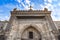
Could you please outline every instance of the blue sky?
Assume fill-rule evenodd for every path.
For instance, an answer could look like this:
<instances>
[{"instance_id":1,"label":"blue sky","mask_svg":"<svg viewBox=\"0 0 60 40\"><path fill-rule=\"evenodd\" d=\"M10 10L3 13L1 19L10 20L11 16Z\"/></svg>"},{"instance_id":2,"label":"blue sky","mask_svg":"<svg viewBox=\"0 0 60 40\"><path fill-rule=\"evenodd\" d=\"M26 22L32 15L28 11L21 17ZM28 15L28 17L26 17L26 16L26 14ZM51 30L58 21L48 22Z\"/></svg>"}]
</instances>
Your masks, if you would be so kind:
<instances>
[{"instance_id":1,"label":"blue sky","mask_svg":"<svg viewBox=\"0 0 60 40\"><path fill-rule=\"evenodd\" d=\"M20 10L18 9L23 10L28 10L30 5L34 8L32 9L39 10L40 10L44 8L49 8L47 9L52 11L52 12L51 16L54 21L60 21L60 0L0 0L0 20L3 20L1 21L5 20L9 20L11 15L10 14L10 10L11 12L14 8L18 8L16 9Z\"/></svg>"}]
</instances>

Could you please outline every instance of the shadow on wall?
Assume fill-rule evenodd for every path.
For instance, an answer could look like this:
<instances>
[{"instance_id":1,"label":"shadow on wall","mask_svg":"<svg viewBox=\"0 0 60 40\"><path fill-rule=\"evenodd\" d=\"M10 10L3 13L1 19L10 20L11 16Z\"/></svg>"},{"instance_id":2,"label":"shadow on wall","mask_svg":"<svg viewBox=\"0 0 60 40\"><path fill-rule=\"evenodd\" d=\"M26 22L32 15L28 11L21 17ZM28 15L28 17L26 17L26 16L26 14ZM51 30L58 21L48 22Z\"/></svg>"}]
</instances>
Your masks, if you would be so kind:
<instances>
[{"instance_id":1,"label":"shadow on wall","mask_svg":"<svg viewBox=\"0 0 60 40\"><path fill-rule=\"evenodd\" d=\"M6 40L5 35L0 35L0 40Z\"/></svg>"}]
</instances>

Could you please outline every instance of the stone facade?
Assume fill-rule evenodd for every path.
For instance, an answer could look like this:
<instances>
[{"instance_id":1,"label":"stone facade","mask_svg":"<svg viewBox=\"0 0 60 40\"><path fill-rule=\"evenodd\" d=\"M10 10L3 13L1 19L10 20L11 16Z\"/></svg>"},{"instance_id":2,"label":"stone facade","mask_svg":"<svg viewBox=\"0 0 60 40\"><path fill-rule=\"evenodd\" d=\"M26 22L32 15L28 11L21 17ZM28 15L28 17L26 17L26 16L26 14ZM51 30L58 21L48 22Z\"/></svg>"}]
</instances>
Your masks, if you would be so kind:
<instances>
[{"instance_id":1,"label":"stone facade","mask_svg":"<svg viewBox=\"0 0 60 40\"><path fill-rule=\"evenodd\" d=\"M6 40L58 40L57 36L58 38L58 33L57 29L54 24L52 20L50 15L51 13L51 11L49 11L45 8L44 10L31 10L33 9L27 10L19 10L13 9L15 10L11 11L11 17L9 22L5 31L6 31L6 34L5 34L7 38Z\"/></svg>"},{"instance_id":2,"label":"stone facade","mask_svg":"<svg viewBox=\"0 0 60 40\"><path fill-rule=\"evenodd\" d=\"M54 23L57 28L59 32L58 39L60 40L60 21L54 21Z\"/></svg>"},{"instance_id":3,"label":"stone facade","mask_svg":"<svg viewBox=\"0 0 60 40\"><path fill-rule=\"evenodd\" d=\"M8 21L0 21L0 40L5 40L6 36L5 38L5 30L8 23Z\"/></svg>"}]
</instances>

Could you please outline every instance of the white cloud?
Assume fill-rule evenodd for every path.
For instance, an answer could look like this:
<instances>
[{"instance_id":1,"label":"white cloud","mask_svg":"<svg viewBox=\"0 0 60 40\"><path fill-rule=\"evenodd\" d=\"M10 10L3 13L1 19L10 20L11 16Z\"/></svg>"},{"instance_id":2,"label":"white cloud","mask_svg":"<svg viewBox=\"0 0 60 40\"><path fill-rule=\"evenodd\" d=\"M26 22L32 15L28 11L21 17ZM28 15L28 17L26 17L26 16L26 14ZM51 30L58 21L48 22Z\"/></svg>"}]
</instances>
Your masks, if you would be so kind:
<instances>
[{"instance_id":1,"label":"white cloud","mask_svg":"<svg viewBox=\"0 0 60 40\"><path fill-rule=\"evenodd\" d=\"M57 2L59 0L53 0L51 1Z\"/></svg>"},{"instance_id":2,"label":"white cloud","mask_svg":"<svg viewBox=\"0 0 60 40\"><path fill-rule=\"evenodd\" d=\"M24 3L22 1L21 3L24 8L24 9L28 10L28 5L24 5Z\"/></svg>"},{"instance_id":3,"label":"white cloud","mask_svg":"<svg viewBox=\"0 0 60 40\"><path fill-rule=\"evenodd\" d=\"M44 0L45 3L47 0Z\"/></svg>"},{"instance_id":4,"label":"white cloud","mask_svg":"<svg viewBox=\"0 0 60 40\"><path fill-rule=\"evenodd\" d=\"M59 14L60 10L60 9L56 9L58 8L54 9L53 8L54 12L53 10L51 15L54 21L60 21L60 12Z\"/></svg>"},{"instance_id":5,"label":"white cloud","mask_svg":"<svg viewBox=\"0 0 60 40\"><path fill-rule=\"evenodd\" d=\"M50 16L52 17L52 20L56 21L57 20L55 16L54 15Z\"/></svg>"},{"instance_id":6,"label":"white cloud","mask_svg":"<svg viewBox=\"0 0 60 40\"><path fill-rule=\"evenodd\" d=\"M60 6L60 3L58 3L58 6Z\"/></svg>"},{"instance_id":7,"label":"white cloud","mask_svg":"<svg viewBox=\"0 0 60 40\"><path fill-rule=\"evenodd\" d=\"M43 10L44 9L44 5L40 5L41 9Z\"/></svg>"},{"instance_id":8,"label":"white cloud","mask_svg":"<svg viewBox=\"0 0 60 40\"><path fill-rule=\"evenodd\" d=\"M30 4L32 2L29 0L24 0L24 4L22 1L22 0L17 0L18 3L20 3L20 5L24 7L25 10L28 10L30 5L34 6L33 5L33 4L34 3ZM28 5L27 6L27 4L28 4Z\"/></svg>"},{"instance_id":9,"label":"white cloud","mask_svg":"<svg viewBox=\"0 0 60 40\"><path fill-rule=\"evenodd\" d=\"M9 20L10 16L6 16L2 14L0 14L0 20L4 21L5 20Z\"/></svg>"},{"instance_id":10,"label":"white cloud","mask_svg":"<svg viewBox=\"0 0 60 40\"><path fill-rule=\"evenodd\" d=\"M20 3L22 0L14 0Z\"/></svg>"},{"instance_id":11,"label":"white cloud","mask_svg":"<svg viewBox=\"0 0 60 40\"><path fill-rule=\"evenodd\" d=\"M44 0L44 2L52 3L53 0Z\"/></svg>"},{"instance_id":12,"label":"white cloud","mask_svg":"<svg viewBox=\"0 0 60 40\"><path fill-rule=\"evenodd\" d=\"M46 2L50 3L57 2L59 0L43 0Z\"/></svg>"},{"instance_id":13,"label":"white cloud","mask_svg":"<svg viewBox=\"0 0 60 40\"><path fill-rule=\"evenodd\" d=\"M29 5L27 6L30 6L30 2L32 1L28 0L25 0L25 3Z\"/></svg>"},{"instance_id":14,"label":"white cloud","mask_svg":"<svg viewBox=\"0 0 60 40\"><path fill-rule=\"evenodd\" d=\"M48 0L49 3L52 3L53 0Z\"/></svg>"},{"instance_id":15,"label":"white cloud","mask_svg":"<svg viewBox=\"0 0 60 40\"><path fill-rule=\"evenodd\" d=\"M9 20L10 16L5 16L5 21L6 19Z\"/></svg>"},{"instance_id":16,"label":"white cloud","mask_svg":"<svg viewBox=\"0 0 60 40\"><path fill-rule=\"evenodd\" d=\"M45 4L44 7L49 9L50 11L53 7L52 3L51 5L52 0L44 0L45 1L44 4ZM49 3L46 2L48 1Z\"/></svg>"},{"instance_id":17,"label":"white cloud","mask_svg":"<svg viewBox=\"0 0 60 40\"><path fill-rule=\"evenodd\" d=\"M28 10L29 9L30 3L32 1L28 0L23 1L26 2L24 3L29 5L24 5L23 2L21 2L24 7L25 10Z\"/></svg>"},{"instance_id":18,"label":"white cloud","mask_svg":"<svg viewBox=\"0 0 60 40\"><path fill-rule=\"evenodd\" d=\"M59 21L60 19L60 14L59 11L60 13L60 8L57 7L60 6L60 2L55 4L54 5L53 1L56 2L59 0L44 0L45 2L44 3L46 8L47 8L52 11L52 14L51 15L53 20L55 21ZM44 7L43 5L42 7Z\"/></svg>"}]
</instances>

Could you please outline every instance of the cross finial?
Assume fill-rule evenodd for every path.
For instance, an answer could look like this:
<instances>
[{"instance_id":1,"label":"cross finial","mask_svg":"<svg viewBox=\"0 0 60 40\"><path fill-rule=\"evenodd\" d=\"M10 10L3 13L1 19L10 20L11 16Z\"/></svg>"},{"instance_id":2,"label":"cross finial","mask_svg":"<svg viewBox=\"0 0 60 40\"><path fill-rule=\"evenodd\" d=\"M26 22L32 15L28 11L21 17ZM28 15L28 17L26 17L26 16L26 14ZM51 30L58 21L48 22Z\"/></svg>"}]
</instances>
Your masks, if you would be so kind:
<instances>
[{"instance_id":1,"label":"cross finial","mask_svg":"<svg viewBox=\"0 0 60 40\"><path fill-rule=\"evenodd\" d=\"M30 8L31 11L32 8L31 4L29 8Z\"/></svg>"}]
</instances>

